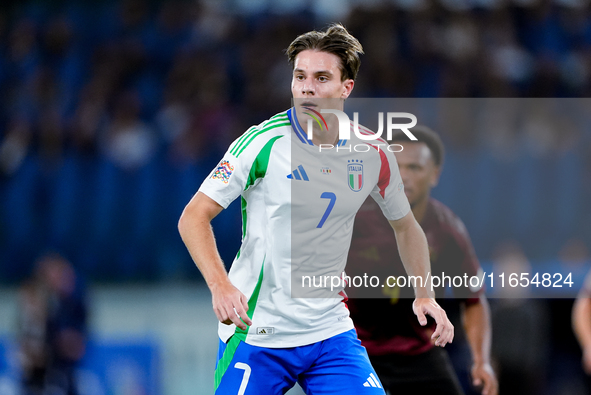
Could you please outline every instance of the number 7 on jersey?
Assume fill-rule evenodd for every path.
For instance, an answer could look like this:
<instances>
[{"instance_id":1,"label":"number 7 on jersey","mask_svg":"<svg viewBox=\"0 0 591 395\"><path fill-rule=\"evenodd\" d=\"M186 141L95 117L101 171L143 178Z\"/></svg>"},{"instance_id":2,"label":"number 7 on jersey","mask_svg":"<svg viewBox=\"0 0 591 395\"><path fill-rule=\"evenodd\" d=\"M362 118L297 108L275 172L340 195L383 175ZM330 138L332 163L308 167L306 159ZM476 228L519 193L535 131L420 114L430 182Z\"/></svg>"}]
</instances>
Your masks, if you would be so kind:
<instances>
[{"instance_id":1,"label":"number 7 on jersey","mask_svg":"<svg viewBox=\"0 0 591 395\"><path fill-rule=\"evenodd\" d=\"M322 227L329 215L333 208L336 201L336 196L334 193L330 192L323 192L320 197L323 199L330 199L328 206L321 219L317 226L317 228L322 228Z\"/></svg>"}]
</instances>

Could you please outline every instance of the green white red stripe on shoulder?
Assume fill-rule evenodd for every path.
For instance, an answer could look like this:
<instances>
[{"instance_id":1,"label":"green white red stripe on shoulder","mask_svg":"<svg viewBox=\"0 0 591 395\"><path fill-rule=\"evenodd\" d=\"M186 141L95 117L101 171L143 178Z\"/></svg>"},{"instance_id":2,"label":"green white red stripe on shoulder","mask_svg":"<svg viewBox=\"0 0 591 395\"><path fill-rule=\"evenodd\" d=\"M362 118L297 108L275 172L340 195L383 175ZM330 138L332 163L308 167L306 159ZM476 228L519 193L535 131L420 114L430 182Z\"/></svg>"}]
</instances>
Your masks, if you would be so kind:
<instances>
[{"instance_id":1,"label":"green white red stripe on shoulder","mask_svg":"<svg viewBox=\"0 0 591 395\"><path fill-rule=\"evenodd\" d=\"M230 153L236 157L238 157L244 150L255 138L268 131L280 127L290 125L289 119L286 112L282 112L272 117L259 125L249 128L234 144L230 149Z\"/></svg>"}]
</instances>

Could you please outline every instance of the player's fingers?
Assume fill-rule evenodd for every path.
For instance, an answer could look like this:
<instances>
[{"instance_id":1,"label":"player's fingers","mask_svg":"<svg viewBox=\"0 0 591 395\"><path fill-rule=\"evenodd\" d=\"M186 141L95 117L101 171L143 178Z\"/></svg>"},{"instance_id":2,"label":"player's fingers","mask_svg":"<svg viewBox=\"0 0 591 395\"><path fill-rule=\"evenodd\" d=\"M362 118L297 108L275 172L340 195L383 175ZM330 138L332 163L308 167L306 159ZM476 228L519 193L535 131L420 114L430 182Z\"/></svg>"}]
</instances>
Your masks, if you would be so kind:
<instances>
[{"instance_id":1,"label":"player's fingers","mask_svg":"<svg viewBox=\"0 0 591 395\"><path fill-rule=\"evenodd\" d=\"M234 324L241 329L246 330L247 326L253 324L246 313L248 309L248 305L246 297L236 288L229 282L223 286L215 288L212 292L212 301L215 314L220 322L227 325Z\"/></svg>"},{"instance_id":2,"label":"player's fingers","mask_svg":"<svg viewBox=\"0 0 591 395\"><path fill-rule=\"evenodd\" d=\"M490 391L491 391L491 387L490 383L485 382L485 386L484 384L482 391L482 395L492 395Z\"/></svg>"},{"instance_id":3,"label":"player's fingers","mask_svg":"<svg viewBox=\"0 0 591 395\"><path fill-rule=\"evenodd\" d=\"M218 307L215 311L216 311L216 315L219 321L226 325L231 325L232 323L244 330L246 329L246 325L241 321L235 309L233 308L232 303L226 302Z\"/></svg>"},{"instance_id":4,"label":"player's fingers","mask_svg":"<svg viewBox=\"0 0 591 395\"><path fill-rule=\"evenodd\" d=\"M238 314L234 308L234 307L230 306L225 308L225 312L228 318L224 321L222 322L225 323L229 321L228 325L233 324L237 326L239 328L244 330L246 329L246 325L242 321L238 315Z\"/></svg>"},{"instance_id":5,"label":"player's fingers","mask_svg":"<svg viewBox=\"0 0 591 395\"><path fill-rule=\"evenodd\" d=\"M435 340L435 345L437 346L444 347L448 342L448 338L445 330L441 330L439 335L438 335L432 338Z\"/></svg>"},{"instance_id":6,"label":"player's fingers","mask_svg":"<svg viewBox=\"0 0 591 395\"><path fill-rule=\"evenodd\" d=\"M437 340L442 336L443 329L441 324L437 324L435 330L431 336L431 339L436 341L436 345L437 344Z\"/></svg>"},{"instance_id":7,"label":"player's fingers","mask_svg":"<svg viewBox=\"0 0 591 395\"><path fill-rule=\"evenodd\" d=\"M245 296L241 295L240 301L241 301L242 308L239 312L239 314L248 326L252 325L252 322L246 313L248 312L249 308L247 300Z\"/></svg>"},{"instance_id":8,"label":"player's fingers","mask_svg":"<svg viewBox=\"0 0 591 395\"><path fill-rule=\"evenodd\" d=\"M490 381L491 383L491 387L487 395L498 395L498 383L496 379L496 378L492 377Z\"/></svg>"},{"instance_id":9,"label":"player's fingers","mask_svg":"<svg viewBox=\"0 0 591 395\"><path fill-rule=\"evenodd\" d=\"M454 336L454 328L452 324L448 320L448 324L446 325L445 336L443 340L445 342L441 345L444 346L446 345L444 344L452 343Z\"/></svg>"},{"instance_id":10,"label":"player's fingers","mask_svg":"<svg viewBox=\"0 0 591 395\"><path fill-rule=\"evenodd\" d=\"M424 313L421 309L415 309L415 314L417 317L418 321L421 326L425 326L427 323L427 319Z\"/></svg>"},{"instance_id":11,"label":"player's fingers","mask_svg":"<svg viewBox=\"0 0 591 395\"><path fill-rule=\"evenodd\" d=\"M484 377L483 380L484 383L482 393L484 395L496 395L496 393L494 390L494 382L491 377Z\"/></svg>"},{"instance_id":12,"label":"player's fingers","mask_svg":"<svg viewBox=\"0 0 591 395\"><path fill-rule=\"evenodd\" d=\"M443 327L443 330L442 339L440 339L441 346L445 346L445 344L450 343L453 341L454 333L454 327L450 320L448 319L447 315L444 310L441 309L441 323Z\"/></svg>"},{"instance_id":13,"label":"player's fingers","mask_svg":"<svg viewBox=\"0 0 591 395\"><path fill-rule=\"evenodd\" d=\"M247 298L242 294L241 293L240 301L244 310L244 311L248 311L249 309Z\"/></svg>"},{"instance_id":14,"label":"player's fingers","mask_svg":"<svg viewBox=\"0 0 591 395\"><path fill-rule=\"evenodd\" d=\"M230 325L232 322L228 315L223 307L219 307L213 310L215 311L216 316L220 322L226 325Z\"/></svg>"},{"instance_id":15,"label":"player's fingers","mask_svg":"<svg viewBox=\"0 0 591 395\"><path fill-rule=\"evenodd\" d=\"M232 322L239 328L243 330L246 330L246 325L242 320L240 316L237 311L234 310L234 314L232 314Z\"/></svg>"},{"instance_id":16,"label":"player's fingers","mask_svg":"<svg viewBox=\"0 0 591 395\"><path fill-rule=\"evenodd\" d=\"M246 330L247 326L246 325L252 324L244 308L243 303L245 296L237 290L237 294L234 294L231 300L231 314L232 322L237 326L243 330Z\"/></svg>"},{"instance_id":17,"label":"player's fingers","mask_svg":"<svg viewBox=\"0 0 591 395\"><path fill-rule=\"evenodd\" d=\"M242 305L240 305L236 307L235 306L234 310L239 318L247 325L249 326L252 325L252 322L248 316Z\"/></svg>"},{"instance_id":18,"label":"player's fingers","mask_svg":"<svg viewBox=\"0 0 591 395\"><path fill-rule=\"evenodd\" d=\"M482 390L481 392L484 394L484 388L486 384L486 378L484 375L481 367L474 367L473 365L471 372L472 380L472 384L473 386Z\"/></svg>"},{"instance_id":19,"label":"player's fingers","mask_svg":"<svg viewBox=\"0 0 591 395\"><path fill-rule=\"evenodd\" d=\"M432 335L432 339L435 340L435 345L443 347L448 343L452 343L453 337L454 329L452 324L447 319L437 324L436 329Z\"/></svg>"},{"instance_id":20,"label":"player's fingers","mask_svg":"<svg viewBox=\"0 0 591 395\"><path fill-rule=\"evenodd\" d=\"M224 319L222 310L220 306L216 305L215 300L213 304L213 309L214 313L219 321L222 322Z\"/></svg>"},{"instance_id":21,"label":"player's fingers","mask_svg":"<svg viewBox=\"0 0 591 395\"><path fill-rule=\"evenodd\" d=\"M446 339L446 343L452 343L454 338L455 333L455 329L452 323L448 321L449 324L448 331Z\"/></svg>"},{"instance_id":22,"label":"player's fingers","mask_svg":"<svg viewBox=\"0 0 591 395\"><path fill-rule=\"evenodd\" d=\"M446 325L448 321L446 316L442 316L440 312L436 312L438 313L430 313L430 314L435 320L436 324L436 328L432 335L431 339L438 339L442 337L445 333L446 327Z\"/></svg>"}]
</instances>

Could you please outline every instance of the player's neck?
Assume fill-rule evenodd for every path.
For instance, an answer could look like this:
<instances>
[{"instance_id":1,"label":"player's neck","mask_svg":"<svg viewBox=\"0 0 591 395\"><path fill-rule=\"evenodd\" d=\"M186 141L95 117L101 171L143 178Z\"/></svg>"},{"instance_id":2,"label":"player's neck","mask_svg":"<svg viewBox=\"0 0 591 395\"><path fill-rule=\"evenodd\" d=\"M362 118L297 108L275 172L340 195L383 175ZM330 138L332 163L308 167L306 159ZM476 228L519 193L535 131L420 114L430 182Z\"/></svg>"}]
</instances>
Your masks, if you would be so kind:
<instances>
[{"instance_id":1,"label":"player's neck","mask_svg":"<svg viewBox=\"0 0 591 395\"><path fill-rule=\"evenodd\" d=\"M329 124L328 130L313 130L313 136L312 141L314 145L318 146L322 144L326 144L335 146L337 143L339 138L338 135L338 126L334 127Z\"/></svg>"},{"instance_id":2,"label":"player's neck","mask_svg":"<svg viewBox=\"0 0 591 395\"><path fill-rule=\"evenodd\" d=\"M414 202L411 206L412 211L415 218L418 223L421 224L425 216L427 210L428 204L430 197L430 195L426 195L426 196L418 201Z\"/></svg>"}]
</instances>

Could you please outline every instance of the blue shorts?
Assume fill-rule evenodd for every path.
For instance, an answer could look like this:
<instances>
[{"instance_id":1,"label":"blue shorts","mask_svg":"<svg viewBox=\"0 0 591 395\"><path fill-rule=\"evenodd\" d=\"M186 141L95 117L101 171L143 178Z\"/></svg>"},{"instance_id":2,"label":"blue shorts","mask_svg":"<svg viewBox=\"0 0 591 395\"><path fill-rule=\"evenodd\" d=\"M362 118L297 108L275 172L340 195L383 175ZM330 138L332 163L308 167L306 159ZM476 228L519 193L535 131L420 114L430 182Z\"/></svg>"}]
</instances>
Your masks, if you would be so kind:
<instances>
[{"instance_id":1,"label":"blue shorts","mask_svg":"<svg viewBox=\"0 0 591 395\"><path fill-rule=\"evenodd\" d=\"M317 343L293 348L268 348L253 346L240 341L234 336L226 343L220 341L216 371L216 394L221 395L266 395L283 394L298 382L307 395L379 394L384 395L384 390L369 360L366 350L362 347L354 329Z\"/></svg>"}]
</instances>

